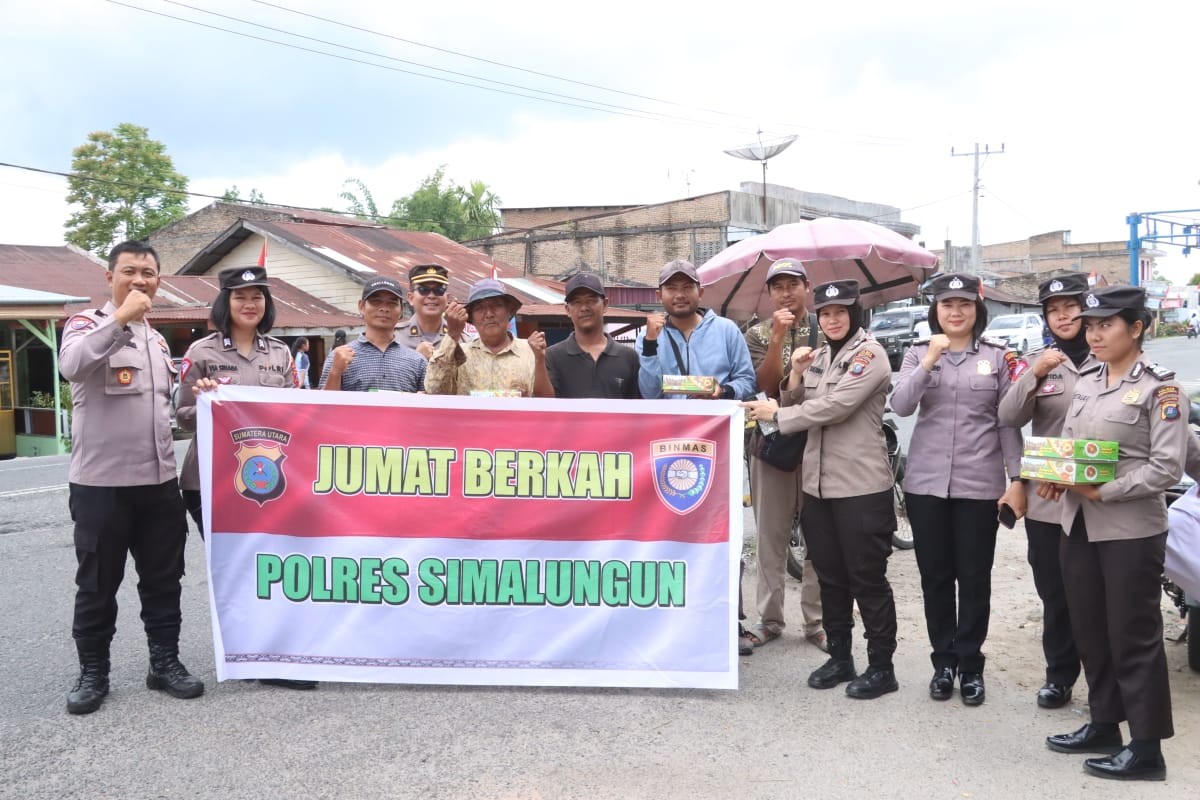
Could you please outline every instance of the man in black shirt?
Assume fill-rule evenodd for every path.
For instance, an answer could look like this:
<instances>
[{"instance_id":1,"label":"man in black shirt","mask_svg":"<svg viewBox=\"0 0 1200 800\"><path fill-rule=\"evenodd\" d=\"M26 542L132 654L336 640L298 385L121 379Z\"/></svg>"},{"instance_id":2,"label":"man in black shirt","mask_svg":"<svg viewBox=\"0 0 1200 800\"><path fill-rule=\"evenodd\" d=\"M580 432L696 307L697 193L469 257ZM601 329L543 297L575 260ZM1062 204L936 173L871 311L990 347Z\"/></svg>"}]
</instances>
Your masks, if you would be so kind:
<instances>
[{"instance_id":1,"label":"man in black shirt","mask_svg":"<svg viewBox=\"0 0 1200 800\"><path fill-rule=\"evenodd\" d=\"M596 275L582 272L571 277L566 284L566 312L573 324L574 332L565 340L547 349L546 364L557 398L591 398L628 399L640 397L638 383L639 360L634 350L618 343L605 332L603 316L608 304L604 288Z\"/></svg>"}]
</instances>

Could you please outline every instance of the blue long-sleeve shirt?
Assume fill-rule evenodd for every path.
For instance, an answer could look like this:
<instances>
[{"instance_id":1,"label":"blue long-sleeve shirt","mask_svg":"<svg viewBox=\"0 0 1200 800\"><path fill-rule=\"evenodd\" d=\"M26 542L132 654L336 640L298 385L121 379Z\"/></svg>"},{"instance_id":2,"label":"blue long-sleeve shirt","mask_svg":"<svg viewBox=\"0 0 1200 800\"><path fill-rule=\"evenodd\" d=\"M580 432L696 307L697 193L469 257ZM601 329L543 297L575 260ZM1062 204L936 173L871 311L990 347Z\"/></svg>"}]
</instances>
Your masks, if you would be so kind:
<instances>
[{"instance_id":1,"label":"blue long-sleeve shirt","mask_svg":"<svg viewBox=\"0 0 1200 800\"><path fill-rule=\"evenodd\" d=\"M668 326L663 328L656 341L657 351L653 354L646 354L644 333L639 335L636 344L640 365L638 381L643 398L663 398L662 375L713 376L722 387L732 387L735 399L743 400L751 398L756 394L756 378L749 351L742 333L732 321L719 316L709 308L686 340L678 329ZM667 337L671 337L678 349L681 363Z\"/></svg>"}]
</instances>

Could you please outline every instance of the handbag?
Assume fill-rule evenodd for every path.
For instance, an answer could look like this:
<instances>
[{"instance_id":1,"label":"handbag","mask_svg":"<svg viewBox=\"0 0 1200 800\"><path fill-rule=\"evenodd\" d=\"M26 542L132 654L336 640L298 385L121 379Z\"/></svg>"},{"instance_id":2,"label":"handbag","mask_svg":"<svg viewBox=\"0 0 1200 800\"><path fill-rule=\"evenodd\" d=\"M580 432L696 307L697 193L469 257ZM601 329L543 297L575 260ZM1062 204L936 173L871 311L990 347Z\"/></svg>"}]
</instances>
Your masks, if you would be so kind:
<instances>
[{"instance_id":1,"label":"handbag","mask_svg":"<svg viewBox=\"0 0 1200 800\"><path fill-rule=\"evenodd\" d=\"M759 434L754 449L754 455L764 462L778 469L785 471L794 471L800 466L807 441L808 431L803 431L793 434L785 434L777 431L769 436Z\"/></svg>"}]
</instances>

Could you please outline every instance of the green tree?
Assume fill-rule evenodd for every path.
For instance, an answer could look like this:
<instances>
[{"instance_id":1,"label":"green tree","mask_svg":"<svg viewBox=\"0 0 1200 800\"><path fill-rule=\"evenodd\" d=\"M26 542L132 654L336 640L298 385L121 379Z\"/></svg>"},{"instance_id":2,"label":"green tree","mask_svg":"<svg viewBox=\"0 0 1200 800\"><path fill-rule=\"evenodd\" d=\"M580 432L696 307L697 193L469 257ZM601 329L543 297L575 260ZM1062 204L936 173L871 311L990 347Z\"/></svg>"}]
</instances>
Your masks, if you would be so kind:
<instances>
[{"instance_id":1,"label":"green tree","mask_svg":"<svg viewBox=\"0 0 1200 800\"><path fill-rule=\"evenodd\" d=\"M352 178L344 182L355 190L345 190L338 196L347 203L349 213L364 219L373 219L396 229L435 232L457 241L481 238L491 234L499 224L498 205L501 199L482 181L472 181L468 189L446 180L444 164L424 179L412 193L394 201L387 216L380 214L376 201L368 188L360 179Z\"/></svg>"},{"instance_id":2,"label":"green tree","mask_svg":"<svg viewBox=\"0 0 1200 800\"><path fill-rule=\"evenodd\" d=\"M226 190L221 197L221 201L232 202L247 202L251 204L261 205L266 204L265 198L261 192L255 188L251 188L249 197L245 199L241 198L240 190L236 184Z\"/></svg>"},{"instance_id":3,"label":"green tree","mask_svg":"<svg viewBox=\"0 0 1200 800\"><path fill-rule=\"evenodd\" d=\"M67 241L102 256L118 241L143 238L187 214L187 178L175 170L172 160L161 142L149 138L147 128L123 122L111 131L97 131L88 135L87 142L73 150L72 176L68 178L68 202L79 207L65 223Z\"/></svg>"},{"instance_id":4,"label":"green tree","mask_svg":"<svg viewBox=\"0 0 1200 800\"><path fill-rule=\"evenodd\" d=\"M1186 285L1197 286L1195 285L1200 285L1200 272L1197 272L1188 280Z\"/></svg>"}]
</instances>

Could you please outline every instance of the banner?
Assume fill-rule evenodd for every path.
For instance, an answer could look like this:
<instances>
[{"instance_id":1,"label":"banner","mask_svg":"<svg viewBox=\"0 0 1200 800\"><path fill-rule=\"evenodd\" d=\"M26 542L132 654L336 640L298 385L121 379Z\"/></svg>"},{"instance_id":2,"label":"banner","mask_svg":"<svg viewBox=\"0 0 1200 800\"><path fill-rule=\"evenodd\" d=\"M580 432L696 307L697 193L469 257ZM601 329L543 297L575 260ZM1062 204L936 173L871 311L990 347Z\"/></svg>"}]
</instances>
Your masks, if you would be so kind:
<instances>
[{"instance_id":1,"label":"banner","mask_svg":"<svg viewBox=\"0 0 1200 800\"><path fill-rule=\"evenodd\" d=\"M311 680L446 684L569 685L737 688L736 626L739 557L742 540L742 411L730 401L612 401L450 397L387 393L316 392L225 386L198 398L198 439L217 680L273 677Z\"/></svg>"}]
</instances>

